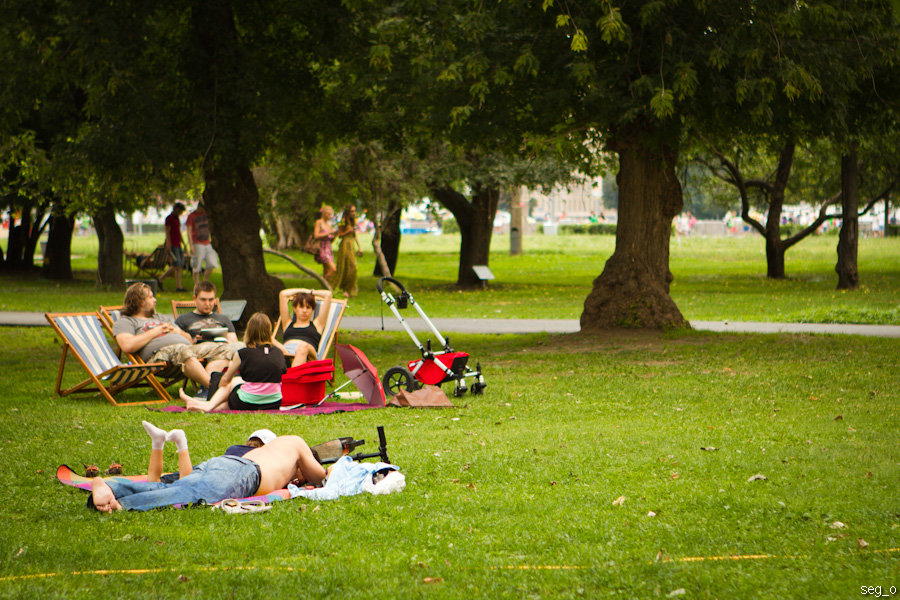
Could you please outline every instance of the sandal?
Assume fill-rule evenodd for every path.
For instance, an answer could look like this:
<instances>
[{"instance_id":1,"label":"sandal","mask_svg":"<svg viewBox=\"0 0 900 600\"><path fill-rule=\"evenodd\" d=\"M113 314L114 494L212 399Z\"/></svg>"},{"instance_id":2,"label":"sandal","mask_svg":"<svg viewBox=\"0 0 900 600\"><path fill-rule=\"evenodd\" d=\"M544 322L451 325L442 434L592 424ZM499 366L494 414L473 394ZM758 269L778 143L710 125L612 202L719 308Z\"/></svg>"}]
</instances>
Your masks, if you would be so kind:
<instances>
[{"instance_id":1,"label":"sandal","mask_svg":"<svg viewBox=\"0 0 900 600\"><path fill-rule=\"evenodd\" d=\"M116 475L121 475L123 472L123 468L121 464L113 462L108 468L104 473L111 476Z\"/></svg>"},{"instance_id":2,"label":"sandal","mask_svg":"<svg viewBox=\"0 0 900 600\"><path fill-rule=\"evenodd\" d=\"M227 514L246 514L254 512L262 512L270 510L272 506L262 501L256 500L242 502L236 499L231 498L224 500L213 506L213 510L218 509Z\"/></svg>"}]
</instances>

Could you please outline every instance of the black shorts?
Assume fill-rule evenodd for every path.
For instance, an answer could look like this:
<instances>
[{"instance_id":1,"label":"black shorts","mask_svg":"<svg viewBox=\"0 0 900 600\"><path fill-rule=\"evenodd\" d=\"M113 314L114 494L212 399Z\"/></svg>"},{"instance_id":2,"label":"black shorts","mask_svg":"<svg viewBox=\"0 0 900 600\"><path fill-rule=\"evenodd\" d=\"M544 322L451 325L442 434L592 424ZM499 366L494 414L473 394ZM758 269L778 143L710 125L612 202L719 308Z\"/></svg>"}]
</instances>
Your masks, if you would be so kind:
<instances>
[{"instance_id":1,"label":"black shorts","mask_svg":"<svg viewBox=\"0 0 900 600\"><path fill-rule=\"evenodd\" d=\"M257 410L277 410L280 406L280 401L262 404L255 404L247 403L240 399L237 392L241 385L237 385L232 388L228 398L228 406L230 410L246 410L250 411Z\"/></svg>"}]
</instances>

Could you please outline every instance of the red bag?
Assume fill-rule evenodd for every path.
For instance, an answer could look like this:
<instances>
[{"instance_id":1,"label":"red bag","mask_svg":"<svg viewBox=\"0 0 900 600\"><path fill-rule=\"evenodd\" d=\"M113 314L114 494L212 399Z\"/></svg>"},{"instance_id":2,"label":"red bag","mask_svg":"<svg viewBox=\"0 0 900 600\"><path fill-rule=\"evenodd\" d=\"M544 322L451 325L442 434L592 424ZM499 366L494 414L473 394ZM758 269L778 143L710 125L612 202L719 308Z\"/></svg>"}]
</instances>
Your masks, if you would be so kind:
<instances>
[{"instance_id":1,"label":"red bag","mask_svg":"<svg viewBox=\"0 0 900 600\"><path fill-rule=\"evenodd\" d=\"M282 377L282 408L319 403L325 396L326 382L333 380L334 374L334 366L332 358L308 362L288 369Z\"/></svg>"}]
</instances>

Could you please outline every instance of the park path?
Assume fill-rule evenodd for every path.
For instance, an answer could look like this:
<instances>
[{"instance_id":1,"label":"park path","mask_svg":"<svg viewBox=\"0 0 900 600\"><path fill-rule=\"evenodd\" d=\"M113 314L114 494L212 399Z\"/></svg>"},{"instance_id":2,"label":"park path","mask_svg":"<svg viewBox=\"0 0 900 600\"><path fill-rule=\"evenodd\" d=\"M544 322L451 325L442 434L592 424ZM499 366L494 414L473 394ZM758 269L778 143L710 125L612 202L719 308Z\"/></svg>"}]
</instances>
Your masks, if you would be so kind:
<instances>
[{"instance_id":1,"label":"park path","mask_svg":"<svg viewBox=\"0 0 900 600\"><path fill-rule=\"evenodd\" d=\"M704 331L738 333L800 333L856 335L878 337L900 338L900 326L884 325L802 323L758 322L743 321L691 321L694 330ZM463 333L520 334L535 333L572 333L580 330L579 321L575 319L490 319L436 318L431 321L442 334ZM343 317L340 329L350 331L403 331L400 322L392 315L386 315L383 319L379 317ZM0 311L0 326L48 326L43 313L36 312ZM427 332L431 331L421 318L410 318L406 321L414 332Z\"/></svg>"}]
</instances>

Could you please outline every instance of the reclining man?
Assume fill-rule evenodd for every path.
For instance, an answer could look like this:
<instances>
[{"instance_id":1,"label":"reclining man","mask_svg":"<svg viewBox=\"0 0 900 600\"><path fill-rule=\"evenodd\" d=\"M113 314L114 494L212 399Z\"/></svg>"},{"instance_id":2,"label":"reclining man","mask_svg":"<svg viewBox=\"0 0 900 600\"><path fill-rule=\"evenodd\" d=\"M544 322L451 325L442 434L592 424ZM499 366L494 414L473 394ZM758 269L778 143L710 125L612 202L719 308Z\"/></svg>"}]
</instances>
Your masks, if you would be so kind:
<instances>
[{"instance_id":1,"label":"reclining man","mask_svg":"<svg viewBox=\"0 0 900 600\"><path fill-rule=\"evenodd\" d=\"M225 370L235 351L227 343L207 342L192 345L192 339L190 335L175 325L170 318L156 313L156 299L151 288L146 284L139 282L132 285L126 290L122 315L113 325L113 334L119 347L125 352L136 353L146 362L162 361L180 366L186 376L203 388L209 388L211 372ZM207 360L206 368L201 364L201 360Z\"/></svg>"},{"instance_id":2,"label":"reclining man","mask_svg":"<svg viewBox=\"0 0 900 600\"><path fill-rule=\"evenodd\" d=\"M211 328L224 327L229 330L224 336L229 343L234 343L238 342L234 327L230 319L224 315L213 312L216 299L216 287L211 281L203 280L194 286L193 297L196 307L193 311L180 315L175 321L175 325L191 335L193 344L219 336L205 336L203 330Z\"/></svg>"},{"instance_id":3,"label":"reclining man","mask_svg":"<svg viewBox=\"0 0 900 600\"><path fill-rule=\"evenodd\" d=\"M202 501L209 504L229 498L241 498L265 494L284 488L295 478L318 486L325 477L325 469L317 462L305 441L298 436L278 436L263 446L252 450L241 456L219 456L194 467L190 474L172 483L152 482L136 482L124 479L103 480L100 476L91 481L92 492L87 505L103 512L126 510L145 511L150 509L178 504L190 505Z\"/></svg>"}]
</instances>

